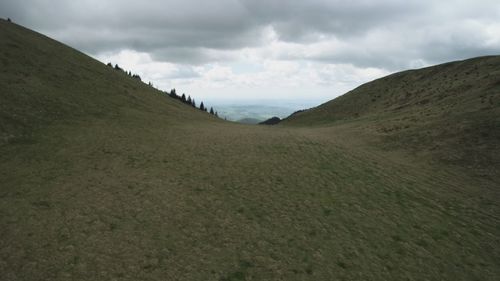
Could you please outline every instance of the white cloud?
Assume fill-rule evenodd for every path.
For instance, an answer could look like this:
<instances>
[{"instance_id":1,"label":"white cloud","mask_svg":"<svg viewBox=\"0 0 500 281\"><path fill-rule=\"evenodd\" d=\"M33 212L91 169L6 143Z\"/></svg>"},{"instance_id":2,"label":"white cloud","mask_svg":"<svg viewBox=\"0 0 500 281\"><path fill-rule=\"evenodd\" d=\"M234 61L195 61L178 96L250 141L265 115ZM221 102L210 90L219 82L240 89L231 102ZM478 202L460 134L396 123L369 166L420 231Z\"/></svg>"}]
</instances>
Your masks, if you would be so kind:
<instances>
[{"instance_id":1,"label":"white cloud","mask_svg":"<svg viewBox=\"0 0 500 281\"><path fill-rule=\"evenodd\" d=\"M112 61L165 89L175 87L196 96L264 98L270 97L291 98L332 98L362 83L398 70L421 67L452 60L500 53L500 2L493 0L462 0L434 1L428 0L368 0L358 1L326 0L289 0L285 2L278 0L214 0L207 3L191 0L153 0L146 3L124 0L97 1L93 0L72 1L56 0L24 0L20 1L0 1L0 10L15 21L47 34L98 58L103 62Z\"/></svg>"},{"instance_id":2,"label":"white cloud","mask_svg":"<svg viewBox=\"0 0 500 281\"><path fill-rule=\"evenodd\" d=\"M110 62L140 75L145 83L150 81L157 87L166 90L176 87L180 92L185 92L201 99L215 99L219 98L234 99L243 98L266 99L271 98L294 99L307 98L320 99L331 98L343 93L360 84L382 76L388 73L382 69L374 68L360 68L350 64L328 64L317 62L274 59L269 59L260 56L270 51L262 49L247 50L239 52L239 58L231 63L220 64L220 63L195 66L156 61L147 53L143 53L132 50L124 50L99 54L96 58L105 63ZM279 52L277 45L269 47L273 52ZM244 69L235 70L240 65L247 65L248 71ZM299 95L300 92L308 92L307 95Z\"/></svg>"}]
</instances>

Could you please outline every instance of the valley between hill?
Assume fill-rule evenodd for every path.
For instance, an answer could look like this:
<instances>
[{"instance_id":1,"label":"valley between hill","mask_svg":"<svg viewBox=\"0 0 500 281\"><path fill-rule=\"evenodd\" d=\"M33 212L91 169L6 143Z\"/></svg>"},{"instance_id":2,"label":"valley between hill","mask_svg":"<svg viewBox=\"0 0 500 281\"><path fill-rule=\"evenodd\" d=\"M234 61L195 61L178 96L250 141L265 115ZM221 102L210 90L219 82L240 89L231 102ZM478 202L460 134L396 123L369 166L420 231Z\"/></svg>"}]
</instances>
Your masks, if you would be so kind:
<instances>
[{"instance_id":1,"label":"valley between hill","mask_svg":"<svg viewBox=\"0 0 500 281\"><path fill-rule=\"evenodd\" d=\"M230 123L193 109L68 47L11 23L0 22L1 101L0 106L0 275L2 280L495 280L500 274L500 230L498 140L499 57L475 59L486 64L479 76L489 74L488 83L472 84L468 89L482 88L482 92L471 96L470 105L485 98L487 109L461 110L462 101L456 97L455 115L446 119L431 108L416 121L410 121L421 112L408 98L406 110L398 109L399 103L388 104L394 111L381 111L391 98L375 97L382 101L379 108L361 92L291 117L277 126L255 126ZM444 123L460 121L459 138L447 131ZM370 108L365 104L341 106L359 98L369 100ZM447 161L459 152L462 161ZM446 104L453 104L454 97L447 96ZM418 89L411 89L419 100ZM435 150L428 144L440 144Z\"/></svg>"}]
</instances>

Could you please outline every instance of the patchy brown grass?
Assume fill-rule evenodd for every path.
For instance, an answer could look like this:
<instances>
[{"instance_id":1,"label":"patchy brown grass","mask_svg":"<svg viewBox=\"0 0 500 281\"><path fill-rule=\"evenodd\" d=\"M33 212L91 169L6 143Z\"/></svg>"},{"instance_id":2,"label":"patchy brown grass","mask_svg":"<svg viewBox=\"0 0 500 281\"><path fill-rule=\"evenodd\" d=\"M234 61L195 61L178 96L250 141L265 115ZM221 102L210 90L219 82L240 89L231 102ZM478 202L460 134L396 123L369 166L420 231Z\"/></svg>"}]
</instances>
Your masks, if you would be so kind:
<instances>
[{"instance_id":1,"label":"patchy brown grass","mask_svg":"<svg viewBox=\"0 0 500 281\"><path fill-rule=\"evenodd\" d=\"M91 79L57 80L53 83L43 74L27 71L42 83L11 84L22 67L13 69L8 76L0 76L2 101L12 107L1 107L3 132L14 137L0 146L0 280L406 280L495 280L500 274L499 192L497 178L475 176L456 167L415 155L402 148L392 149L379 145L382 137L371 123L346 122L331 126L295 127L269 127L238 125L220 121L160 95L156 91L120 75L83 56L75 75L87 75ZM14 52L6 43L42 40L36 35L1 22L2 54ZM38 99L58 109L74 101L79 114L71 110L58 114L35 103ZM23 66L22 52L29 53L35 66L44 52L26 50L15 54ZM72 71L65 61L52 57L55 69ZM49 42L42 44L48 51L59 48L61 54L66 47ZM20 90L25 88L24 105L14 100ZM67 61L72 62L82 55L67 50ZM94 91L86 90L88 83L97 83Z\"/></svg>"},{"instance_id":2,"label":"patchy brown grass","mask_svg":"<svg viewBox=\"0 0 500 281\"><path fill-rule=\"evenodd\" d=\"M348 123L359 131L366 133L366 138L374 140L373 145L384 148L389 151L395 149L404 150L428 161L438 162L442 165L453 166L480 177L486 176L493 179L499 177L500 153L500 81L500 56L489 56L448 63L427 68L397 73L363 85L340 97L312 109L295 114L284 120L283 124L290 126L337 126Z\"/></svg>"}]
</instances>

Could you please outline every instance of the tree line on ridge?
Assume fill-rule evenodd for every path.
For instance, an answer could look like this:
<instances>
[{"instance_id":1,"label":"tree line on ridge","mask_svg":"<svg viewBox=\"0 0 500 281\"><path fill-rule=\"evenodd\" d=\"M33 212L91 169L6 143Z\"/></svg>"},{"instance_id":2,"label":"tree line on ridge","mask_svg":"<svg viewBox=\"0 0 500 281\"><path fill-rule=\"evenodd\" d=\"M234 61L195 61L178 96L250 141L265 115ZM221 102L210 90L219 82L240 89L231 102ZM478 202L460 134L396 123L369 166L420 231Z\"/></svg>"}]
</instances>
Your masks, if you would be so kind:
<instances>
[{"instance_id":1,"label":"tree line on ridge","mask_svg":"<svg viewBox=\"0 0 500 281\"><path fill-rule=\"evenodd\" d=\"M205 105L201 101L199 107L197 106L194 98L191 98L188 94L187 98L184 93L181 95L177 95L175 88L170 91L171 92L159 90L170 97L178 100L184 103L200 110L203 111L207 112L214 116L218 117L218 114L216 110L215 112L212 106L209 110ZM107 65L107 66L113 68L114 70L123 72L127 75L142 82L142 81L141 77L137 74L132 74L132 72L131 71L127 71L123 69L117 64L113 65L110 61ZM148 86L154 87L152 83L148 82Z\"/></svg>"}]
</instances>

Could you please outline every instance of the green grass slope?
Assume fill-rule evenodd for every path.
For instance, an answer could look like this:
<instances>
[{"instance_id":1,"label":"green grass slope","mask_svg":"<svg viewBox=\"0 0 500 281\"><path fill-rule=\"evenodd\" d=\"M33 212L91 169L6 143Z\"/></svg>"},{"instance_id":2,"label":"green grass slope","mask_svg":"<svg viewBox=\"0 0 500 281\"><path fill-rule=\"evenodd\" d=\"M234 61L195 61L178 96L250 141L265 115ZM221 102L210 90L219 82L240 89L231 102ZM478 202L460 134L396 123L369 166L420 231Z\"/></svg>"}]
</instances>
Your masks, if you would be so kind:
<instances>
[{"instance_id":1,"label":"green grass slope","mask_svg":"<svg viewBox=\"0 0 500 281\"><path fill-rule=\"evenodd\" d=\"M0 280L496 280L500 274L500 232L498 179L473 176L453 167L415 157L405 151L389 150L374 144L369 136L378 137L377 132L369 130L371 123L350 123L331 126L251 126L220 121L204 113L162 96L158 92L71 49L26 29L0 20L1 71L0 82L2 135L5 139L0 147Z\"/></svg>"},{"instance_id":2,"label":"green grass slope","mask_svg":"<svg viewBox=\"0 0 500 281\"><path fill-rule=\"evenodd\" d=\"M113 118L126 114L127 110L140 110L162 115L171 119L196 118L205 118L205 114L201 115L174 100L159 97L160 92L132 78L120 71L116 71L81 53L51 39L4 20L0 20L0 66L0 84L2 88L0 92L0 145L11 142L29 142L32 133L54 121L84 120L90 118Z\"/></svg>"},{"instance_id":3,"label":"green grass slope","mask_svg":"<svg viewBox=\"0 0 500 281\"><path fill-rule=\"evenodd\" d=\"M284 120L282 124L297 126L332 126L350 124L357 127L361 131L367 132L370 138L378 139L380 144L389 149L397 148L424 155L430 155L432 159L445 163L472 169L478 175L497 176L500 162L500 56L489 56L448 63L423 69L400 72L363 85L342 96L312 109L297 113Z\"/></svg>"}]
</instances>

